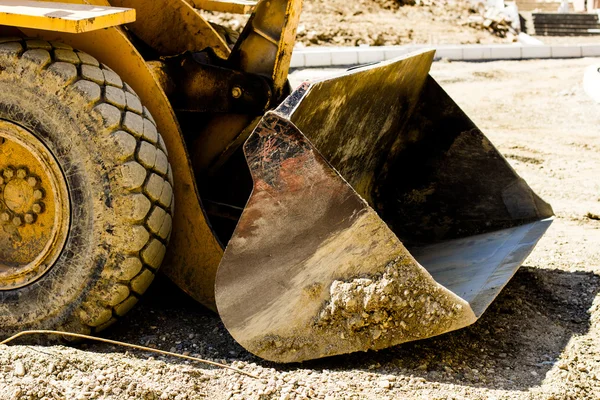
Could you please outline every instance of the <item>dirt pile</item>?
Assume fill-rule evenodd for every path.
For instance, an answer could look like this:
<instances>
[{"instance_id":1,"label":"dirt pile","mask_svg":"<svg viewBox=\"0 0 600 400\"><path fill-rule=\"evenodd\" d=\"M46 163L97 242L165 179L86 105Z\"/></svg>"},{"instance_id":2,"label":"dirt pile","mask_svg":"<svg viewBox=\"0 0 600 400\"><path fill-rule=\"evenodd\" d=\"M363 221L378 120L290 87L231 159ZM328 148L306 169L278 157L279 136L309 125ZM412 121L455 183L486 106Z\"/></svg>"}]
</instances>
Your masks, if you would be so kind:
<instances>
[{"instance_id":1,"label":"dirt pile","mask_svg":"<svg viewBox=\"0 0 600 400\"><path fill-rule=\"evenodd\" d=\"M319 316L317 326L322 329L338 331L343 340L346 337L353 340L358 336L375 348L382 348L402 340L409 340L437 332L438 334L450 329L452 325L461 314L462 305L448 300L442 288L434 288L417 273L410 268L406 268L400 259L389 263L382 274L374 276L357 278L347 281L334 280L330 288L330 300Z\"/></svg>"}]
</instances>

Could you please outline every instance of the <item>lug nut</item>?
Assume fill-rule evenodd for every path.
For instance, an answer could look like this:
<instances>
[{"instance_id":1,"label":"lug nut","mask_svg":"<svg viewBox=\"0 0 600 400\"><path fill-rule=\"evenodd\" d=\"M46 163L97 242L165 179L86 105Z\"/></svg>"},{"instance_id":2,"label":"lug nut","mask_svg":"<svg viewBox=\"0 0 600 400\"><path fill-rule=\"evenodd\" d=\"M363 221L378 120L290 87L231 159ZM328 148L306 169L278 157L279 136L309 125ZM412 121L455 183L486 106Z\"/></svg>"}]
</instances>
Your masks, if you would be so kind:
<instances>
[{"instance_id":1,"label":"lug nut","mask_svg":"<svg viewBox=\"0 0 600 400\"><path fill-rule=\"evenodd\" d=\"M237 86L234 86L231 91L232 97L236 98L240 98L242 96L242 92L243 93L241 88Z\"/></svg>"},{"instance_id":2,"label":"lug nut","mask_svg":"<svg viewBox=\"0 0 600 400\"><path fill-rule=\"evenodd\" d=\"M35 187L37 184L38 183L36 178L34 177L30 177L27 179L27 183L32 187Z\"/></svg>"},{"instance_id":3,"label":"lug nut","mask_svg":"<svg viewBox=\"0 0 600 400\"><path fill-rule=\"evenodd\" d=\"M18 179L24 179L27 175L27 170L23 169L18 169L16 174Z\"/></svg>"},{"instance_id":4,"label":"lug nut","mask_svg":"<svg viewBox=\"0 0 600 400\"><path fill-rule=\"evenodd\" d=\"M39 214L43 211L43 203L36 203L32 205L32 208L31 208L34 213Z\"/></svg>"},{"instance_id":5,"label":"lug nut","mask_svg":"<svg viewBox=\"0 0 600 400\"><path fill-rule=\"evenodd\" d=\"M5 179L10 180L12 178L14 174L14 170L12 168L8 168L3 171L3 175Z\"/></svg>"},{"instance_id":6,"label":"lug nut","mask_svg":"<svg viewBox=\"0 0 600 400\"><path fill-rule=\"evenodd\" d=\"M15 217L14 217L12 221L13 225L17 226L21 226L23 222L21 218L22 217L17 216Z\"/></svg>"},{"instance_id":7,"label":"lug nut","mask_svg":"<svg viewBox=\"0 0 600 400\"><path fill-rule=\"evenodd\" d=\"M1 214L0 215L0 220L4 222L5 222L9 221L10 217L11 216L7 213L3 213Z\"/></svg>"},{"instance_id":8,"label":"lug nut","mask_svg":"<svg viewBox=\"0 0 600 400\"><path fill-rule=\"evenodd\" d=\"M30 213L26 213L28 214L25 214L24 219L27 224L32 224L35 220L35 215Z\"/></svg>"},{"instance_id":9,"label":"lug nut","mask_svg":"<svg viewBox=\"0 0 600 400\"><path fill-rule=\"evenodd\" d=\"M34 199L39 200L43 198L44 196L43 192L41 190L37 189L38 190L35 190L33 194L34 198Z\"/></svg>"}]
</instances>

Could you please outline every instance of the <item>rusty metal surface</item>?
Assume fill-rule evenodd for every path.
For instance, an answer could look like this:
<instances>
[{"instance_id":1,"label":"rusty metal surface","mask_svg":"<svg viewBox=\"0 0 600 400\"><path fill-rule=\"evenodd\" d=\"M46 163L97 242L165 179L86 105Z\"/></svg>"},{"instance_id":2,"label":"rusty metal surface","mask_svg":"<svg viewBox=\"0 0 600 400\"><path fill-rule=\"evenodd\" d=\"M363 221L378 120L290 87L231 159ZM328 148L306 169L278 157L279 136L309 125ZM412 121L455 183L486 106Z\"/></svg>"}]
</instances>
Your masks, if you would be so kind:
<instances>
[{"instance_id":1,"label":"rusty metal surface","mask_svg":"<svg viewBox=\"0 0 600 400\"><path fill-rule=\"evenodd\" d=\"M381 216L403 241L410 243L427 243L488 232L550 217L553 213L551 207L535 194L485 136L433 79L427 75L433 55L433 51L422 51L402 60L353 70L344 75L317 82L303 89L304 93L294 95L286 102L294 105L281 108L332 165ZM495 171L491 175L481 171Z\"/></svg>"},{"instance_id":2,"label":"rusty metal surface","mask_svg":"<svg viewBox=\"0 0 600 400\"><path fill-rule=\"evenodd\" d=\"M42 142L28 131L12 123L0 120L0 290L10 290L32 283L50 269L60 254L67 237L70 217L70 207L69 196L65 179L54 157Z\"/></svg>"},{"instance_id":3,"label":"rusty metal surface","mask_svg":"<svg viewBox=\"0 0 600 400\"><path fill-rule=\"evenodd\" d=\"M214 308L214 280L217 268L223 253L222 247L214 235L208 223L199 199L198 190L187 152L176 117L166 95L139 53L120 28L109 28L102 30L78 34L71 34L31 30L23 30L28 36L63 42L88 53L105 63L119 74L123 80L132 86L145 106L150 110L169 152L168 157L173 170L174 180L174 195L176 208L171 239L162 269L176 284L198 301L210 308ZM102 0L87 1L91 4L109 5Z\"/></svg>"},{"instance_id":4,"label":"rusty metal surface","mask_svg":"<svg viewBox=\"0 0 600 400\"><path fill-rule=\"evenodd\" d=\"M399 59L357 69L323 81L303 84L274 112L264 117L243 148L254 180L253 191L234 232L217 273L216 296L218 311L233 337L251 352L269 360L291 362L355 351L381 348L411 340L421 339L466 326L480 316L525 259L551 222L552 210L526 184L461 110L428 74L434 52L422 51Z\"/></svg>"}]
</instances>

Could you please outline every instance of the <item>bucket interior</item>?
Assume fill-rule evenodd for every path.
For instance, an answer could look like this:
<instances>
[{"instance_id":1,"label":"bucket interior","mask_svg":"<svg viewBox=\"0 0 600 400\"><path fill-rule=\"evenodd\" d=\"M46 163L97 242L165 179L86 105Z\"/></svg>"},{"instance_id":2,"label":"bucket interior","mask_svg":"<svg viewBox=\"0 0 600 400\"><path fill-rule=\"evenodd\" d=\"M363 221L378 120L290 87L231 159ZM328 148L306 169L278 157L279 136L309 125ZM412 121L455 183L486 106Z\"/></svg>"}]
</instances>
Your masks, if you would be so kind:
<instances>
[{"instance_id":1,"label":"bucket interior","mask_svg":"<svg viewBox=\"0 0 600 400\"><path fill-rule=\"evenodd\" d=\"M281 108L331 165L377 213L416 258L438 282L469 302L477 315L481 313L511 277L530 252L549 225L552 208L535 194L491 143L428 73L431 60L423 53L395 63L356 71L311 85L293 106L285 105Z\"/></svg>"}]
</instances>

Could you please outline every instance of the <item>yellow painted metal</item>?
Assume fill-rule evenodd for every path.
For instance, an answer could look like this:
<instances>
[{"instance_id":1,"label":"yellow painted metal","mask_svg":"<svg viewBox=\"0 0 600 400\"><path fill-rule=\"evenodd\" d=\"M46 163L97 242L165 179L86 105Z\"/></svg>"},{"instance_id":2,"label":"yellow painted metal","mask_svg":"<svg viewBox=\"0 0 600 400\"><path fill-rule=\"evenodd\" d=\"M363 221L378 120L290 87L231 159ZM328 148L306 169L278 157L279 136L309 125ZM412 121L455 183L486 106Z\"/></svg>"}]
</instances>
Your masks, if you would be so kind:
<instances>
[{"instance_id":1,"label":"yellow painted metal","mask_svg":"<svg viewBox=\"0 0 600 400\"><path fill-rule=\"evenodd\" d=\"M241 70L270 77L273 81L274 98L281 98L286 91L287 81L292 52L295 43L296 31L302 7L302 0L266 0L259 3L243 31L229 58L233 65ZM235 150L235 146L244 142L239 135L249 131L243 129L252 123L255 116L238 114L220 114L214 116L207 124L203 131L193 143L194 164L195 170L198 174L204 173L212 166L220 164Z\"/></svg>"},{"instance_id":2,"label":"yellow painted metal","mask_svg":"<svg viewBox=\"0 0 600 400\"><path fill-rule=\"evenodd\" d=\"M232 0L228 1L220 0L189 0L188 2L194 7L200 9L209 11L224 12L238 14L248 14L252 13L257 3L256 1L244 0Z\"/></svg>"},{"instance_id":3,"label":"yellow painted metal","mask_svg":"<svg viewBox=\"0 0 600 400\"><path fill-rule=\"evenodd\" d=\"M175 283L194 298L210 308L214 309L214 281L218 265L222 257L223 250L208 224L199 200L198 191L179 126L172 108L164 92L142 57L120 28L109 28L105 30L76 34L29 30L23 30L28 36L60 41L87 52L108 65L133 87L154 118L167 146L174 177L174 195L176 207L170 244L162 269Z\"/></svg>"},{"instance_id":4,"label":"yellow painted metal","mask_svg":"<svg viewBox=\"0 0 600 400\"><path fill-rule=\"evenodd\" d=\"M91 31L133 22L136 18L136 11L130 8L102 7L84 4L71 4L59 2L4 0L0 2L0 24L23 28L31 28L62 32L78 33Z\"/></svg>"},{"instance_id":5,"label":"yellow painted metal","mask_svg":"<svg viewBox=\"0 0 600 400\"><path fill-rule=\"evenodd\" d=\"M302 0L271 0L259 2L254 12L243 31L238 42L232 52L230 59L235 60L243 71L269 76L273 81L273 89L276 96L280 96L285 89L291 58L296 36L296 32L302 6Z\"/></svg>"},{"instance_id":6,"label":"yellow painted metal","mask_svg":"<svg viewBox=\"0 0 600 400\"><path fill-rule=\"evenodd\" d=\"M187 51L200 51L211 47L218 57L227 58L230 52L229 48L224 40L206 20L189 4L184 0L155 0L151 1L141 0L111 0L110 3L116 6L134 8L137 13L137 21L127 27L147 44L154 49L161 55L175 55Z\"/></svg>"},{"instance_id":7,"label":"yellow painted metal","mask_svg":"<svg viewBox=\"0 0 600 400\"><path fill-rule=\"evenodd\" d=\"M191 144L191 152L193 155L193 167L197 174L201 176L216 163L222 163L221 159L223 154L251 122L255 117L245 114L215 114L207 124L202 132ZM239 146L244 143L238 143Z\"/></svg>"},{"instance_id":8,"label":"yellow painted metal","mask_svg":"<svg viewBox=\"0 0 600 400\"><path fill-rule=\"evenodd\" d=\"M40 278L54 263L60 254L67 237L70 217L69 195L65 179L57 162L46 146L30 132L15 124L0 119L0 290L10 290L24 286Z\"/></svg>"}]
</instances>

